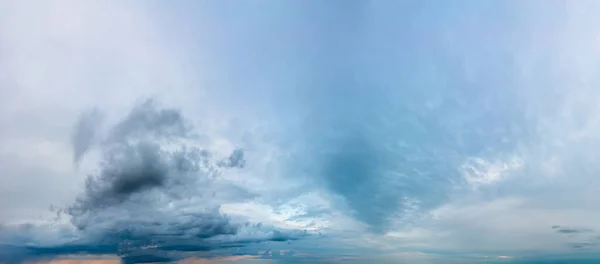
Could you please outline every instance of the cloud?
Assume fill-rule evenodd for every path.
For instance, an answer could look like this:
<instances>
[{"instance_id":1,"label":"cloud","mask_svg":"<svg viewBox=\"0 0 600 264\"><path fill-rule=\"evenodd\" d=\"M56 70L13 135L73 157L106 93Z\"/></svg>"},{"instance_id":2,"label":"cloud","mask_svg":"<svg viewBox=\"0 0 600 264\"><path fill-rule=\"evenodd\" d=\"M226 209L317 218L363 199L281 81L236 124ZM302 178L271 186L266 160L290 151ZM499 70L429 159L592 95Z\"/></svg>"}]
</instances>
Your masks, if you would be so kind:
<instances>
[{"instance_id":1,"label":"cloud","mask_svg":"<svg viewBox=\"0 0 600 264\"><path fill-rule=\"evenodd\" d=\"M176 179L186 173L199 172L199 165L208 154L196 148L171 153L162 149L160 144L167 141L176 141L189 138L187 125L183 120L179 112L172 109L157 109L152 100L147 100L133 109L126 118L112 128L106 140L102 143L103 159L99 175L87 177L84 195L78 198L77 203L71 208L70 212L81 211L82 213L125 202L133 194L143 192L153 188L163 187L167 184L185 183ZM78 123L77 131L88 116L84 116Z\"/></svg>"},{"instance_id":2,"label":"cloud","mask_svg":"<svg viewBox=\"0 0 600 264\"><path fill-rule=\"evenodd\" d=\"M114 126L108 136L106 144L122 144L137 140L173 140L191 138L192 129L177 109L158 109L154 100L150 99L146 99L137 104L126 117Z\"/></svg>"},{"instance_id":3,"label":"cloud","mask_svg":"<svg viewBox=\"0 0 600 264\"><path fill-rule=\"evenodd\" d=\"M102 115L98 110L94 109L94 110L89 111L82 114L75 126L71 141L73 149L73 160L75 164L78 164L85 154L93 144L102 121Z\"/></svg>"},{"instance_id":4,"label":"cloud","mask_svg":"<svg viewBox=\"0 0 600 264\"><path fill-rule=\"evenodd\" d=\"M598 245L598 243L586 242L575 242L573 243L569 243L569 246L574 249L579 250L588 250L593 248L593 247Z\"/></svg>"},{"instance_id":5,"label":"cloud","mask_svg":"<svg viewBox=\"0 0 600 264\"><path fill-rule=\"evenodd\" d=\"M325 162L323 175L327 182L328 187L334 192L343 196L350 207L356 211L356 217L361 221L363 221L371 226L376 230L382 230L386 225L387 218L398 205L396 199L392 196L385 196L389 193L381 191L377 178L383 173L382 163L378 157L379 153L368 139L358 135L349 135L348 139L342 139L338 146L335 146L331 153L326 154L327 158ZM385 205L381 202L384 200L388 201Z\"/></svg>"},{"instance_id":6,"label":"cloud","mask_svg":"<svg viewBox=\"0 0 600 264\"><path fill-rule=\"evenodd\" d=\"M568 234L585 233L595 232L591 229L584 228L580 228L564 227L556 225L551 227L558 233Z\"/></svg>"},{"instance_id":7,"label":"cloud","mask_svg":"<svg viewBox=\"0 0 600 264\"><path fill-rule=\"evenodd\" d=\"M103 256L91 256L87 258L85 258L77 257L80 259L60 259L65 257L66 256L61 256L61 258L59 258L51 260L43 260L33 261L29 263L36 264L121 264L123 260L116 258L118 259L106 259L98 258Z\"/></svg>"},{"instance_id":8,"label":"cloud","mask_svg":"<svg viewBox=\"0 0 600 264\"><path fill-rule=\"evenodd\" d=\"M201 251L235 247L266 241L285 241L299 239L309 234L302 231L280 229L260 224L251 224L239 218L233 219L219 212L220 205L226 201L242 201L252 196L233 186L219 176L223 169L241 169L245 163L243 150L237 148L227 158L220 158L208 150L197 146L189 146L194 138L193 127L186 122L178 110L159 107L153 100L148 99L135 106L124 118L109 129L105 138L98 140L101 157L97 174L90 174L87 178L83 192L71 206L58 210L59 216L68 217L69 223L29 224L14 226L4 226L0 241L22 246L26 254L37 255L69 254L79 252L101 253L105 254L116 253L128 261L140 262L157 262L168 261L172 257L164 257L165 252L178 251ZM76 134L94 134L89 125L90 115L85 113L76 124ZM85 151L86 140L80 141L75 140L73 148L81 156ZM54 236L46 236L48 228L54 232ZM63 230L56 230L56 224L64 226ZM38 237L47 237L43 243Z\"/></svg>"},{"instance_id":9,"label":"cloud","mask_svg":"<svg viewBox=\"0 0 600 264\"><path fill-rule=\"evenodd\" d=\"M73 167L73 162L82 163L77 166L83 174L93 169L96 147L104 135L92 135L86 132L99 132L96 128L88 127L98 125L91 113L74 133L71 129L74 121L88 109L95 107L101 109L104 122L113 123L112 117L120 117L129 110L131 102L142 96L150 95L183 108L191 106L179 100L195 101L198 93L187 90L192 81L181 67L177 37L164 37L162 33L167 21L156 19L155 11L151 6L141 2L129 3L93 1L83 2L70 0L62 1L50 1L33 5L18 2L0 1L0 53L4 59L0 62L1 126L6 128L0 134L2 160L0 164L4 177L0 177L1 185L10 190L0 191L0 210L7 213L0 216L2 222L23 222L39 217L47 217L51 214L46 210L49 203L63 205L69 204L80 189L83 179ZM199 68L194 68L194 73L199 74Z\"/></svg>"},{"instance_id":10,"label":"cloud","mask_svg":"<svg viewBox=\"0 0 600 264\"><path fill-rule=\"evenodd\" d=\"M169 261L170 259L152 257L152 258L121 259L116 256L104 255L61 255L49 260L38 260L26 262L32 264L113 264L128 263L132 261L136 263L151 263L165 261ZM242 255L238 256L232 256L208 258L191 257L176 262L176 263L187 264L202 264L225 263L230 263L245 260L257 260L257 256L247 255Z\"/></svg>"},{"instance_id":11,"label":"cloud","mask_svg":"<svg viewBox=\"0 0 600 264\"><path fill-rule=\"evenodd\" d=\"M446 252L445 260L472 250L474 263L486 256L514 256L514 260L528 251L560 253L594 247L600 209L596 203L599 168L595 159L599 134L597 62L598 50L597 5L576 3L561 5L505 2L468 4L457 8L427 4L417 7L381 2L353 5L307 3L264 5L179 4L167 5L68 1L33 6L1 1L0 52L8 57L0 63L1 87L19 87L3 93L0 134L2 181L1 203L5 219L30 208L22 201L55 202L52 197L72 195L65 186L84 186L74 203L69 203L50 224L33 221L28 210L28 224L3 225L0 239L16 244L27 254L51 254L57 251L117 252L129 261L169 261L195 254L209 256L265 250L276 254L275 241L317 260L357 260L358 255L405 252ZM153 100L142 101L131 110L123 108L135 97L152 94L187 111L159 107ZM86 107L96 105L104 112L85 111L71 134L62 130ZM71 161L90 177L80 184ZM416 258L425 263L439 261L406 253L405 259ZM102 130L97 116L107 116Z\"/></svg>"},{"instance_id":12,"label":"cloud","mask_svg":"<svg viewBox=\"0 0 600 264\"><path fill-rule=\"evenodd\" d=\"M244 151L241 149L237 149L233 151L233 152L229 157L219 162L218 164L220 167L237 168L242 168L245 166L246 162L244 159Z\"/></svg>"},{"instance_id":13,"label":"cloud","mask_svg":"<svg viewBox=\"0 0 600 264\"><path fill-rule=\"evenodd\" d=\"M510 160L502 163L498 162L493 163L479 158L468 159L468 161L461 165L461 169L463 169L463 176L469 185L475 188L482 186L489 185L504 180L504 178L512 174L523 167L522 160L515 157Z\"/></svg>"},{"instance_id":14,"label":"cloud","mask_svg":"<svg viewBox=\"0 0 600 264\"><path fill-rule=\"evenodd\" d=\"M178 263L185 264L201 264L222 263L227 263L234 262L242 260L256 260L257 258L256 256L248 255L243 255L239 256L218 257L212 258L190 258L182 260Z\"/></svg>"}]
</instances>

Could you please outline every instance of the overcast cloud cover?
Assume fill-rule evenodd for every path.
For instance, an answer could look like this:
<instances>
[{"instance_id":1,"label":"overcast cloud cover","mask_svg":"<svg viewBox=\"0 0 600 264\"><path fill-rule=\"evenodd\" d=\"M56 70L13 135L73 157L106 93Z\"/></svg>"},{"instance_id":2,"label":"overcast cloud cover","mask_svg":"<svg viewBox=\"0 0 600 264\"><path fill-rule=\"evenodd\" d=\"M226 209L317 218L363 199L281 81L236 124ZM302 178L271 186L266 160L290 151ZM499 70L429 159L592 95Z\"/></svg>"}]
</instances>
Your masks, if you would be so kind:
<instances>
[{"instance_id":1,"label":"overcast cloud cover","mask_svg":"<svg viewBox=\"0 0 600 264\"><path fill-rule=\"evenodd\" d=\"M294 263L542 263L553 260L586 263L600 259L600 161L600 78L600 3L596 1L120 1L22 1L0 0L0 263L77 254L116 254L129 263L211 259Z\"/></svg>"}]
</instances>

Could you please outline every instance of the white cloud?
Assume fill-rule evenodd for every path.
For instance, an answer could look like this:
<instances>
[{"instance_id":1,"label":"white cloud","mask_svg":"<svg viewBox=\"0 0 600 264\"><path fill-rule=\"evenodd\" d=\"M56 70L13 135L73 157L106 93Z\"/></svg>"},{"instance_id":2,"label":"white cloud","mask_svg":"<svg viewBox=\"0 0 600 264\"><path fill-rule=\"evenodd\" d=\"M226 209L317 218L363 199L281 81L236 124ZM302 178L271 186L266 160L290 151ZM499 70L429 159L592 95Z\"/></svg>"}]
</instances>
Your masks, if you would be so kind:
<instances>
[{"instance_id":1,"label":"white cloud","mask_svg":"<svg viewBox=\"0 0 600 264\"><path fill-rule=\"evenodd\" d=\"M241 203L235 203L223 204L220 208L221 212L229 215L238 216L242 216L251 221L269 224L280 228L308 230L317 233L325 233L338 231L355 230L360 227L357 223L338 209L333 207L329 197L322 192L316 191L310 191L298 196L282 197L286 201L277 205L262 203L258 200Z\"/></svg>"},{"instance_id":2,"label":"white cloud","mask_svg":"<svg viewBox=\"0 0 600 264\"><path fill-rule=\"evenodd\" d=\"M514 157L506 161L497 161L491 162L481 158L470 158L461 165L462 173L464 178L471 187L476 188L482 185L490 185L502 181L523 166L523 162L519 157Z\"/></svg>"}]
</instances>

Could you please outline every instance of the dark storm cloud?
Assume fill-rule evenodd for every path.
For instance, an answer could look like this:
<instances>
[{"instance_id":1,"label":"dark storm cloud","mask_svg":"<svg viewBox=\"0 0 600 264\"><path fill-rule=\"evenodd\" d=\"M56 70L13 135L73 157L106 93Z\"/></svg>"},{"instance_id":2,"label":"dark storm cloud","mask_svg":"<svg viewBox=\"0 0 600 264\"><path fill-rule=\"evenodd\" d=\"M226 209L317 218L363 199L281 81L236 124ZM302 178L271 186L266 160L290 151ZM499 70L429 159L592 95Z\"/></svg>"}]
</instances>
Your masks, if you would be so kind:
<instances>
[{"instance_id":1,"label":"dark storm cloud","mask_svg":"<svg viewBox=\"0 0 600 264\"><path fill-rule=\"evenodd\" d=\"M160 109L153 100L146 100L138 105L119 122L110 129L107 138L100 142L100 147L103 153L99 174L88 176L84 193L78 200L74 207L79 210L87 211L121 203L129 198L132 194L139 193L155 188L159 188L174 184L186 184L185 175L191 173L197 173L204 176L216 171L217 167L228 168L243 168L245 163L243 150L237 149L228 157L214 166L212 154L205 150L195 147L187 147L181 140L193 139L195 135L193 128L176 109ZM86 131L76 133L90 135L94 134L89 121L91 114L85 114L77 124L76 131ZM176 144L179 149L175 151L165 151L162 144Z\"/></svg>"},{"instance_id":2,"label":"dark storm cloud","mask_svg":"<svg viewBox=\"0 0 600 264\"><path fill-rule=\"evenodd\" d=\"M98 176L90 176L86 179L85 192L83 196L79 198L77 205L82 209L87 210L92 210L104 206L108 206L120 203L127 199L131 194L143 191L151 188L163 186L169 170L168 164L166 164L157 146L146 143L139 143L121 152L113 150L105 154L105 161Z\"/></svg>"},{"instance_id":3,"label":"dark storm cloud","mask_svg":"<svg viewBox=\"0 0 600 264\"><path fill-rule=\"evenodd\" d=\"M146 100L135 108L122 120L111 129L107 139L101 142L101 148L103 152L103 159L100 165L100 171L98 175L90 175L86 180L85 190L83 195L79 197L75 205L71 208L70 212L74 213L78 211L83 212L121 203L128 199L130 195L150 189L164 186L169 175L176 177L177 173L186 170L190 171L195 168L183 168L180 164L197 164L200 160L179 160L190 156L174 155L161 149L160 145L162 141L174 141L189 138L191 127L184 120L179 111L172 109L158 109L155 102L151 100ZM83 115L76 127L77 134L93 135L95 132L91 130L90 116L98 115L95 110L94 114ZM202 156L194 156L198 159Z\"/></svg>"},{"instance_id":4,"label":"dark storm cloud","mask_svg":"<svg viewBox=\"0 0 600 264\"><path fill-rule=\"evenodd\" d=\"M14 248L15 254L1 258L28 256L46 256L84 252L91 253L116 253L132 262L145 261L162 261L171 260L170 254L177 251L198 251L223 249L267 241L282 241L300 239L308 234L276 229L259 224L252 224L238 220L233 220L219 212L219 204L212 203L218 196L230 199L245 199L251 196L239 187L229 186L222 182L217 183L220 170L242 168L246 165L243 149L236 149L226 158L217 157L208 150L185 144L196 136L194 129L176 109L161 109L153 100L146 100L134 107L132 111L108 130L104 138L96 140L99 134L97 130L101 114L96 110L84 113L75 125L73 140L74 162L78 163L94 142L102 154L97 172L89 175L86 179L84 189L73 204L63 210L77 229L76 233L67 230L59 235L61 240L53 245L43 245L31 246L33 239L44 227L28 225L0 229L0 243L7 240L20 245L29 245ZM189 206L191 199L195 208L191 211L178 208L177 203ZM249 231L245 235L241 238L235 238L240 230ZM221 195L219 190L235 193Z\"/></svg>"},{"instance_id":5,"label":"dark storm cloud","mask_svg":"<svg viewBox=\"0 0 600 264\"><path fill-rule=\"evenodd\" d=\"M129 229L116 232L117 227L106 231L101 237L97 237L93 240L77 241L57 245L43 246L10 246L0 244L0 249L7 250L4 254L0 254L0 260L20 260L43 258L47 258L58 255L83 254L116 254L129 263L138 263L142 260L155 259L168 259L174 261L193 256L205 256L208 251L212 256L225 255L231 255L233 248L237 252L255 253L256 249L243 249L249 246L265 242L280 242L300 239L309 235L304 231L274 230L265 229L261 225L235 224L220 220L216 220L213 224L207 224L214 215L195 215L192 222L170 223L163 223L161 228L173 228L159 233L158 230L135 230L135 226L139 225L144 226L143 222L129 223ZM231 241L216 239L207 239L217 233L234 235L240 228L247 228L262 232L267 232L267 235L252 239L243 239Z\"/></svg>"},{"instance_id":6,"label":"dark storm cloud","mask_svg":"<svg viewBox=\"0 0 600 264\"><path fill-rule=\"evenodd\" d=\"M153 189L162 189L184 185L191 180L210 180L211 173L215 173L216 169L210 166L211 156L207 151L197 148L184 148L171 152L163 150L156 144L149 142L139 142L130 144L116 146L106 151L98 174L87 176L84 192L70 209L69 213L84 213L90 211L101 210L107 207L119 205L129 200L131 196L137 194L141 195ZM168 195L175 195L173 192Z\"/></svg>"},{"instance_id":7,"label":"dark storm cloud","mask_svg":"<svg viewBox=\"0 0 600 264\"><path fill-rule=\"evenodd\" d=\"M105 209L112 206L117 206L129 200L132 195L137 194L143 195L153 189L171 187L187 184L189 180L206 180L218 169L213 164L211 152L195 147L188 147L181 141L193 138L193 127L187 123L179 111L175 109L159 109L154 101L146 100L137 106L122 120L112 127L106 139L102 141L100 145L103 155L98 175L87 176L84 192L67 211L76 219L87 213ZM245 162L243 158L243 151L238 149L233 152L223 165L217 167L232 168L241 168ZM178 144L178 149L174 151L164 150L162 143L169 144ZM89 115L84 115L78 123L77 130L82 126L78 125L87 122ZM190 179L190 174L194 174L195 179ZM86 129L89 135L94 133Z\"/></svg>"},{"instance_id":8,"label":"dark storm cloud","mask_svg":"<svg viewBox=\"0 0 600 264\"><path fill-rule=\"evenodd\" d=\"M30 251L23 247L16 246L3 244L0 243L0 263L21 263L28 258L28 257L31 253Z\"/></svg>"},{"instance_id":9,"label":"dark storm cloud","mask_svg":"<svg viewBox=\"0 0 600 264\"><path fill-rule=\"evenodd\" d=\"M131 195L166 186L186 184L190 174L197 174L205 179L220 168L243 168L245 163L243 150L237 149L227 158L214 165L212 154L205 150L195 147L187 147L181 140L193 139L195 135L193 128L176 109L160 109L153 100L147 100L138 105L119 122L110 129L107 138L101 141L100 145L103 155L98 175L88 175L84 192L70 209L71 214L80 214L89 211L120 204L128 200ZM76 130L77 134L94 135L90 122L92 114L85 114L77 124ZM179 149L175 151L167 151L162 148L162 144L178 144ZM93 115L98 115L96 110Z\"/></svg>"},{"instance_id":10,"label":"dark storm cloud","mask_svg":"<svg viewBox=\"0 0 600 264\"><path fill-rule=\"evenodd\" d=\"M142 261L169 261L184 257L180 252L205 251L217 252L267 241L285 241L299 239L308 235L304 232L279 229L257 223L249 223L239 219L233 220L219 212L218 199L239 201L253 196L240 188L219 180L220 170L242 168L246 164L243 149L237 149L225 158L215 156L208 150L185 144L195 137L194 129L183 117L179 111L174 109L161 109L153 100L147 100L138 105L120 121L108 130L104 139L98 139L98 121L101 115L97 110L84 113L75 125L73 140L74 162L78 163L94 142L102 154L98 171L87 177L83 191L72 205L58 211L69 218L76 230L58 228L54 223L46 225L25 224L14 226L0 225L0 261L20 262L25 259L51 257L57 255L81 253L102 254L119 254L126 262L135 263ZM36 238L42 237L51 243L40 243ZM2 243L13 243L12 247Z\"/></svg>"}]
</instances>

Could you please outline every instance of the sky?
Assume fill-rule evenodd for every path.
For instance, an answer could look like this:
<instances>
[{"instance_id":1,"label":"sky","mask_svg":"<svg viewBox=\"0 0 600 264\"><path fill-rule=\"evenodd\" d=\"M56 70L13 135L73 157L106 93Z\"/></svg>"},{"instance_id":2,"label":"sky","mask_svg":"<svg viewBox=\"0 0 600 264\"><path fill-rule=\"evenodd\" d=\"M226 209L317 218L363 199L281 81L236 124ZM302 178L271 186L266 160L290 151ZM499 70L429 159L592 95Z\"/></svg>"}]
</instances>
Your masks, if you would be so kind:
<instances>
[{"instance_id":1,"label":"sky","mask_svg":"<svg viewBox=\"0 0 600 264\"><path fill-rule=\"evenodd\" d=\"M0 263L61 258L82 254L117 256L127 263L159 262L216 263L595 263L600 257L600 205L597 201L600 167L597 156L600 145L600 39L600 2L591 0L573 1L299 1L155 1L0 0Z\"/></svg>"}]
</instances>

